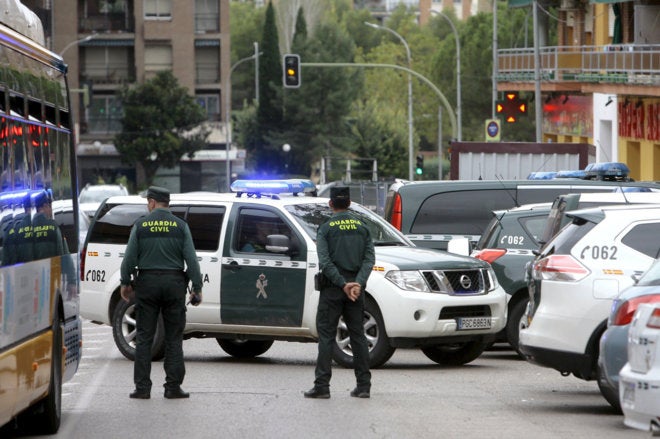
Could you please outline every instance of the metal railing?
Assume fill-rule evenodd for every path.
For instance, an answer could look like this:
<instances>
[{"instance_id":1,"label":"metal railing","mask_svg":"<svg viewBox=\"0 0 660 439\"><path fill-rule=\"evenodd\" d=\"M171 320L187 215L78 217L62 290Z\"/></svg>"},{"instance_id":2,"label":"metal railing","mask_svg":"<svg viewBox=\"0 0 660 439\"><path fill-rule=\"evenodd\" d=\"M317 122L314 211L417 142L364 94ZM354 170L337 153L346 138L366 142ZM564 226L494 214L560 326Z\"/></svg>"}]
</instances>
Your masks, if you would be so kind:
<instances>
[{"instance_id":1,"label":"metal railing","mask_svg":"<svg viewBox=\"0 0 660 439\"><path fill-rule=\"evenodd\" d=\"M78 26L81 33L94 32L114 32L119 31L132 33L135 32L135 23L134 18L131 14L121 13L110 13L106 14L92 15L80 18Z\"/></svg>"},{"instance_id":2,"label":"metal railing","mask_svg":"<svg viewBox=\"0 0 660 439\"><path fill-rule=\"evenodd\" d=\"M545 47L540 49L540 80L546 82L579 82L612 83L643 85L660 85L660 45L647 45L622 44L602 46L565 46ZM534 57L533 48L524 48L520 49L498 49L498 64L497 80L503 82L525 82L534 81Z\"/></svg>"}]
</instances>

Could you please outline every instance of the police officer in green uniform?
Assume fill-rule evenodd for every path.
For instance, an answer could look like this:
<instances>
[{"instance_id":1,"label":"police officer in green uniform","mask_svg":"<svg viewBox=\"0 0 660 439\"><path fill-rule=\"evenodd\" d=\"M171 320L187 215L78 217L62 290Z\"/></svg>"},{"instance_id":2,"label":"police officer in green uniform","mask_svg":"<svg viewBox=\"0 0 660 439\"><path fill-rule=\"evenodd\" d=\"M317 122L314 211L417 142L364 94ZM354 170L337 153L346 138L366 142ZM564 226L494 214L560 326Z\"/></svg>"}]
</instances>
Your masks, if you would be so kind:
<instances>
[{"instance_id":1,"label":"police officer in green uniform","mask_svg":"<svg viewBox=\"0 0 660 439\"><path fill-rule=\"evenodd\" d=\"M33 252L31 228L31 208L32 204L31 195L27 194L22 201L24 212L14 215L12 219L8 222L3 240L2 266L6 266L24 262L30 262L33 258Z\"/></svg>"},{"instance_id":2,"label":"police officer in green uniform","mask_svg":"<svg viewBox=\"0 0 660 439\"><path fill-rule=\"evenodd\" d=\"M371 379L368 343L364 332L363 319L365 300L363 292L375 262L374 245L368 229L362 222L348 211L350 196L348 187L335 187L331 189L329 206L334 210L331 218L319 227L317 235L317 249L323 280L321 287L316 322L319 341L314 387L303 394L307 398L330 398L330 388L332 351L340 316L343 316L348 328L353 355L353 360L357 386L349 394L354 397L370 398Z\"/></svg>"},{"instance_id":3,"label":"police officer in green uniform","mask_svg":"<svg viewBox=\"0 0 660 439\"><path fill-rule=\"evenodd\" d=\"M186 315L185 293L189 278L193 283L189 302L196 306L202 301L202 278L190 231L186 222L169 212L170 195L168 189L152 186L147 192L149 215L137 221L131 232L121 267L121 297L128 302L133 294L131 276L137 268L137 278L135 285L137 343L134 365L135 390L130 394L130 398L149 399L152 383L150 378L151 366L151 349L159 314L163 316L165 335L165 354L164 367L166 374L164 396L169 399L190 397L181 388L185 373L182 344ZM188 269L184 273L184 262Z\"/></svg>"},{"instance_id":4,"label":"police officer in green uniform","mask_svg":"<svg viewBox=\"0 0 660 439\"><path fill-rule=\"evenodd\" d=\"M48 258L63 255L67 253L61 231L58 225L53 218L52 201L50 194L46 191L41 191L34 199L34 204L36 209L36 213L32 219L30 232L32 237L33 249L33 257L35 260Z\"/></svg>"}]
</instances>

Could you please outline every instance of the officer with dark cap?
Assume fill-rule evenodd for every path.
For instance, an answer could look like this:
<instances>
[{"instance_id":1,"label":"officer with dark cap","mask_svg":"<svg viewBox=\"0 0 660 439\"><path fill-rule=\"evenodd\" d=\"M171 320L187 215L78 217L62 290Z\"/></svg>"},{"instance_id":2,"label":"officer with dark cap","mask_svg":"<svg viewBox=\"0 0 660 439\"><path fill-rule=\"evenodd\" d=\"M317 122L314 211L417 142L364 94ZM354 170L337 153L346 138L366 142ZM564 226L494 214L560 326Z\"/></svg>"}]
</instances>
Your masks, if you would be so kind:
<instances>
[{"instance_id":1,"label":"officer with dark cap","mask_svg":"<svg viewBox=\"0 0 660 439\"><path fill-rule=\"evenodd\" d=\"M307 398L330 398L330 389L332 352L339 319L342 315L348 328L353 356L353 361L357 385L350 393L351 397L370 398L371 379L368 343L364 332L363 319L365 300L363 292L375 262L375 254L373 242L368 229L361 220L348 211L350 204L350 193L348 187L332 187L329 204L333 211L333 215L319 227L317 234L317 249L322 279L316 321L319 342L314 387L303 394Z\"/></svg>"},{"instance_id":2,"label":"officer with dark cap","mask_svg":"<svg viewBox=\"0 0 660 439\"><path fill-rule=\"evenodd\" d=\"M36 209L36 213L32 220L32 227L31 231L33 246L33 256L35 260L64 255L69 249L65 249L65 245L60 228L53 218L52 201L50 194L46 191L42 191L35 196L33 201Z\"/></svg>"},{"instance_id":3,"label":"officer with dark cap","mask_svg":"<svg viewBox=\"0 0 660 439\"><path fill-rule=\"evenodd\" d=\"M153 186L148 189L146 196L148 203L149 215L137 221L132 229L121 266L121 297L128 302L133 295L131 276L137 268L135 286L137 343L134 365L135 390L128 396L138 399L149 399L152 383L150 378L151 366L151 349L159 314L163 316L165 335L165 354L164 367L166 375L164 397L170 399L189 397L189 393L183 391L181 387L185 374L182 345L186 316L185 295L189 278L193 283L189 302L196 306L202 301L202 278L190 231L186 222L172 214L169 209L170 194L167 189ZM187 269L184 273L184 262Z\"/></svg>"}]
</instances>

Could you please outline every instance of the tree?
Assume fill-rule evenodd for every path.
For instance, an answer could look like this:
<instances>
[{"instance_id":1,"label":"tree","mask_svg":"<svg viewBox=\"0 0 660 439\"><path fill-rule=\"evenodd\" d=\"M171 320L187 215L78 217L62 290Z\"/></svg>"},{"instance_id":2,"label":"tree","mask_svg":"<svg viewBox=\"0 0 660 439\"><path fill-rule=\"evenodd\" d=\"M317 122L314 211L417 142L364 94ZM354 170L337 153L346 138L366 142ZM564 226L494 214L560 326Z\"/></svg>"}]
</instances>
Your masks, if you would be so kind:
<instances>
[{"instance_id":1,"label":"tree","mask_svg":"<svg viewBox=\"0 0 660 439\"><path fill-rule=\"evenodd\" d=\"M264 54L260 57L259 70L259 93L260 99L257 112L257 118L262 132L266 132L272 127L277 126L282 120L281 95L279 91L282 85L282 62L279 48L277 27L275 21L275 14L272 2L269 2L267 7L263 31L262 39L260 47Z\"/></svg>"},{"instance_id":2,"label":"tree","mask_svg":"<svg viewBox=\"0 0 660 439\"><path fill-rule=\"evenodd\" d=\"M200 124L206 120L205 112L188 93L186 88L179 85L178 81L171 71L163 71L144 83L124 88L120 93L124 114L122 120L122 131L115 136L114 142L123 162L129 165L140 164L144 170L146 183L150 185L160 165L170 168L174 167L185 153L191 156L206 145L209 130Z\"/></svg>"}]
</instances>

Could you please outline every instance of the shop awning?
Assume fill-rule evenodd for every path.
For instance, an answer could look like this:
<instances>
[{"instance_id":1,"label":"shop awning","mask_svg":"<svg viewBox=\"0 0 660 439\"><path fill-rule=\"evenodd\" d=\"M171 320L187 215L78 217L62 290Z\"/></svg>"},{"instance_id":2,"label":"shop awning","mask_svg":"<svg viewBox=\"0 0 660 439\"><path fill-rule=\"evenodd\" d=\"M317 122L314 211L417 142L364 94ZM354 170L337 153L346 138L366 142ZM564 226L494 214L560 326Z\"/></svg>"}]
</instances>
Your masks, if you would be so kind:
<instances>
[{"instance_id":1,"label":"shop awning","mask_svg":"<svg viewBox=\"0 0 660 439\"><path fill-rule=\"evenodd\" d=\"M219 47L220 45L220 41L218 40L202 39L199 39L195 40L195 47Z\"/></svg>"},{"instance_id":2,"label":"shop awning","mask_svg":"<svg viewBox=\"0 0 660 439\"><path fill-rule=\"evenodd\" d=\"M133 39L95 39L97 38L80 43L81 46L88 47L92 46L97 47L107 47L109 46L114 47L124 47L131 46L131 48L135 44Z\"/></svg>"}]
</instances>

